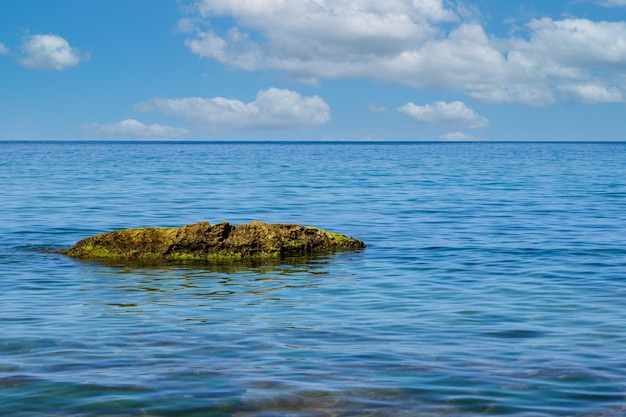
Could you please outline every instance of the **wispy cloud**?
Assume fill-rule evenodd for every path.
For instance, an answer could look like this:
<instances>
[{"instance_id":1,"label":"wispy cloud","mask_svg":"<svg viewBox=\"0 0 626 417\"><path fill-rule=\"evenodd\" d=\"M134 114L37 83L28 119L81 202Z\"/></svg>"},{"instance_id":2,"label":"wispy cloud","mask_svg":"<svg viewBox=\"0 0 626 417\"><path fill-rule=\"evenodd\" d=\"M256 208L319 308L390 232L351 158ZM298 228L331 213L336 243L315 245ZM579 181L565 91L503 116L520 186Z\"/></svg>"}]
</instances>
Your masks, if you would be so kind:
<instances>
[{"instance_id":1,"label":"wispy cloud","mask_svg":"<svg viewBox=\"0 0 626 417\"><path fill-rule=\"evenodd\" d=\"M449 132L451 133L447 133L440 136L440 139L446 141L472 141L477 139L471 135L461 132Z\"/></svg>"},{"instance_id":2,"label":"wispy cloud","mask_svg":"<svg viewBox=\"0 0 626 417\"><path fill-rule=\"evenodd\" d=\"M10 49L7 47L2 43L0 43L0 55L5 55L10 53Z\"/></svg>"},{"instance_id":3,"label":"wispy cloud","mask_svg":"<svg viewBox=\"0 0 626 417\"><path fill-rule=\"evenodd\" d=\"M387 108L383 106L378 105L373 103L368 103L367 106L368 111L372 112L373 113L382 113L387 112Z\"/></svg>"},{"instance_id":4,"label":"wispy cloud","mask_svg":"<svg viewBox=\"0 0 626 417\"><path fill-rule=\"evenodd\" d=\"M578 101L592 104L597 103L622 102L624 98L622 90L614 86L606 86L600 83L596 85L591 83L585 84L580 84L575 83L571 84L565 84L558 86L558 90L563 98L568 98L573 101Z\"/></svg>"},{"instance_id":5,"label":"wispy cloud","mask_svg":"<svg viewBox=\"0 0 626 417\"><path fill-rule=\"evenodd\" d=\"M626 0L598 0L597 3L605 7L626 7Z\"/></svg>"},{"instance_id":6,"label":"wispy cloud","mask_svg":"<svg viewBox=\"0 0 626 417\"><path fill-rule=\"evenodd\" d=\"M78 49L71 47L67 40L57 35L51 34L37 34L35 35L28 35L21 46L21 51L22 55L18 62L27 67L37 69L51 69L60 71L78 65L81 61L85 61L89 59L89 55L81 53Z\"/></svg>"},{"instance_id":7,"label":"wispy cloud","mask_svg":"<svg viewBox=\"0 0 626 417\"><path fill-rule=\"evenodd\" d=\"M415 88L461 92L481 101L549 105L562 100L578 100L589 103L626 100L626 22L595 21L586 19L542 19L529 21L508 38L487 33L476 18L459 3L456 10L450 1L439 0L367 2L356 0L338 0L331 2L308 0L271 0L260 2L245 0L197 0L194 14L181 23L189 33L186 44L194 54L245 70L282 70L294 79L314 85L321 79L366 78L407 85ZM235 25L223 31L210 21L224 17L232 18ZM603 0L603 5L624 6L626 0Z\"/></svg>"},{"instance_id":8,"label":"wispy cloud","mask_svg":"<svg viewBox=\"0 0 626 417\"><path fill-rule=\"evenodd\" d=\"M186 129L176 128L158 124L146 125L134 119L127 119L115 124L101 124L95 123L82 126L79 129L83 132L98 136L103 136L111 138L117 138L154 139L178 139L186 137L191 133Z\"/></svg>"},{"instance_id":9,"label":"wispy cloud","mask_svg":"<svg viewBox=\"0 0 626 417\"><path fill-rule=\"evenodd\" d=\"M488 124L488 120L467 107L463 102L457 101L449 103L442 101L438 101L434 103L421 106L410 102L398 108L398 111L411 117L413 121L424 124L441 125L450 127L475 129L480 128L485 128Z\"/></svg>"},{"instance_id":10,"label":"wispy cloud","mask_svg":"<svg viewBox=\"0 0 626 417\"><path fill-rule=\"evenodd\" d=\"M224 130L257 128L278 129L285 129L321 125L327 123L330 119L330 108L324 100L317 96L303 97L297 92L282 89L270 88L258 92L255 101L247 103L235 99L219 97L211 98L190 97L173 99L165 98L154 98L136 105L135 109L139 111L157 111L169 116L183 119L200 128L207 130Z\"/></svg>"}]
</instances>

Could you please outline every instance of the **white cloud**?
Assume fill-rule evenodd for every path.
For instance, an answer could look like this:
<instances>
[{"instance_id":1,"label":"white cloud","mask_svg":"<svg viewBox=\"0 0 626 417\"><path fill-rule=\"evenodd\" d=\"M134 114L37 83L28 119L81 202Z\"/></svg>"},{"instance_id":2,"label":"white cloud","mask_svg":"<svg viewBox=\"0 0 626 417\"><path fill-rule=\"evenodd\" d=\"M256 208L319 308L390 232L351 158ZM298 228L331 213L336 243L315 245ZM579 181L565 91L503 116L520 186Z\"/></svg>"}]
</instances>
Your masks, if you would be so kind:
<instances>
[{"instance_id":1,"label":"white cloud","mask_svg":"<svg viewBox=\"0 0 626 417\"><path fill-rule=\"evenodd\" d=\"M415 42L429 39L434 29L430 23L456 19L454 13L444 7L441 0L417 0L413 2L405 0L371 1L337 0L330 2L315 0L268 0L263 2L247 0L202 0L197 3L197 8L201 16L208 18L232 15L242 27L234 27L221 36L211 30L198 31L195 38L188 39L186 43L190 50L202 57L211 58L227 64L246 69L283 69L293 74L296 78L327 77L342 77L346 72L358 74L373 58L397 56ZM265 42L260 43L255 39L254 33L261 35ZM363 68L354 68L355 62Z\"/></svg>"},{"instance_id":2,"label":"white cloud","mask_svg":"<svg viewBox=\"0 0 626 417\"><path fill-rule=\"evenodd\" d=\"M550 64L555 66L546 70L547 75L562 76L575 76L582 70L597 65L599 70L602 66L614 64L621 65L626 64L626 22L595 22L585 19L568 19L557 21L547 18L529 21L528 27L531 31L530 41L518 41L513 44L514 49L531 58L548 59Z\"/></svg>"},{"instance_id":3,"label":"white cloud","mask_svg":"<svg viewBox=\"0 0 626 417\"><path fill-rule=\"evenodd\" d=\"M622 74L626 73L626 22L593 21L588 19L532 20L512 37L501 38L487 32L459 2L454 10L450 2L442 0L389 0L384 2L371 0L265 0L198 0L195 5L195 15L180 23L191 33L186 41L188 48L197 55L245 70L278 70L286 72L291 78L316 85L320 79L365 78L406 85L420 89L461 92L481 101L548 105L561 100L579 100L587 103L626 101L626 82ZM225 31L210 22L225 17L236 23ZM626 0L606 0L604 4L624 5Z\"/></svg>"},{"instance_id":4,"label":"white cloud","mask_svg":"<svg viewBox=\"0 0 626 417\"><path fill-rule=\"evenodd\" d=\"M0 55L5 55L10 53L10 49L6 47L3 43L0 43Z\"/></svg>"},{"instance_id":5,"label":"white cloud","mask_svg":"<svg viewBox=\"0 0 626 417\"><path fill-rule=\"evenodd\" d=\"M79 130L92 134L100 136L143 139L179 139L188 136L190 132L186 129L176 128L158 124L146 125L134 119L127 119L115 124L92 124L81 126Z\"/></svg>"},{"instance_id":6,"label":"white cloud","mask_svg":"<svg viewBox=\"0 0 626 417\"><path fill-rule=\"evenodd\" d=\"M29 68L63 70L77 65L82 61L87 60L89 57L83 54L75 48L71 47L69 43L63 38L57 35L49 34L39 34L37 35L28 35L21 47L23 55L20 60L21 64Z\"/></svg>"},{"instance_id":7,"label":"white cloud","mask_svg":"<svg viewBox=\"0 0 626 417\"><path fill-rule=\"evenodd\" d=\"M457 15L449 9L445 8L443 0L414 0L412 4L418 16L435 22L446 21L453 21L457 20Z\"/></svg>"},{"instance_id":8,"label":"white cloud","mask_svg":"<svg viewBox=\"0 0 626 417\"><path fill-rule=\"evenodd\" d=\"M620 74L626 69L626 22L596 22L585 19L566 19L557 21L547 18L529 21L530 38L526 40L522 39L515 39L510 42L511 49L508 55L510 77L531 86L542 87L549 92L553 101L557 99L559 93L563 93L560 98L571 100L577 100L589 103L623 101L623 92L626 87Z\"/></svg>"},{"instance_id":9,"label":"white cloud","mask_svg":"<svg viewBox=\"0 0 626 417\"><path fill-rule=\"evenodd\" d=\"M391 0L384 2L345 0L329 2L306 0L297 0L254 2L243 0L202 0L197 5L201 15L208 18L219 16L232 16L240 23L240 27L234 27L222 36L211 31L198 31L196 37L186 41L191 51L202 57L211 58L230 65L249 70L264 69L280 69L289 72L294 78L312 80L319 78L367 77L382 78L409 83L412 75L405 66L416 46L424 45L439 34L440 30L434 25L442 21L452 21L458 19L452 10L445 8L441 0ZM258 33L265 41L261 43L248 34ZM429 66L438 61L425 58Z\"/></svg>"},{"instance_id":10,"label":"white cloud","mask_svg":"<svg viewBox=\"0 0 626 417\"><path fill-rule=\"evenodd\" d=\"M398 111L409 116L416 122L426 124L440 125L463 128L485 128L488 124L488 120L484 117L480 116L462 102L456 101L449 103L438 101L434 103L422 106L416 105L412 102L398 108Z\"/></svg>"},{"instance_id":11,"label":"white cloud","mask_svg":"<svg viewBox=\"0 0 626 417\"><path fill-rule=\"evenodd\" d=\"M272 128L281 129L320 125L327 123L330 119L330 109L326 102L318 96L308 97L303 97L298 93L293 91L274 88L258 91L255 101L247 103L234 99L229 99L221 97L209 98L189 97L176 99L156 98L137 104L134 109L141 111L158 111L169 116L184 119L195 125L208 130L220 130L262 128Z\"/></svg>"}]
</instances>

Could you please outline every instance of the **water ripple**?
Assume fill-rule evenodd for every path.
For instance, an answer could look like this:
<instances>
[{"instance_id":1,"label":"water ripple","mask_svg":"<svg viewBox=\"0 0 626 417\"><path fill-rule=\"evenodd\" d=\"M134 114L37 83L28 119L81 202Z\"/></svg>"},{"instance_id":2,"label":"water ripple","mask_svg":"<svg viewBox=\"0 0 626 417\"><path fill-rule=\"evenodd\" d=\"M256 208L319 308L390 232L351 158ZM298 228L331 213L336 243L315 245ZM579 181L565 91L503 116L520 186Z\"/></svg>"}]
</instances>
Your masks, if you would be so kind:
<instances>
[{"instance_id":1,"label":"water ripple","mask_svg":"<svg viewBox=\"0 0 626 417\"><path fill-rule=\"evenodd\" d=\"M0 207L0 325L0 414L21 417L46 416L386 416L624 416L626 400L626 270L625 151L623 144L368 144L14 143L3 145L0 163L3 203ZM278 265L211 268L180 264L148 265L75 261L54 253L86 236L108 230L142 226L176 226L201 220L243 222L257 220L317 225L358 237L368 244L367 250Z\"/></svg>"}]
</instances>

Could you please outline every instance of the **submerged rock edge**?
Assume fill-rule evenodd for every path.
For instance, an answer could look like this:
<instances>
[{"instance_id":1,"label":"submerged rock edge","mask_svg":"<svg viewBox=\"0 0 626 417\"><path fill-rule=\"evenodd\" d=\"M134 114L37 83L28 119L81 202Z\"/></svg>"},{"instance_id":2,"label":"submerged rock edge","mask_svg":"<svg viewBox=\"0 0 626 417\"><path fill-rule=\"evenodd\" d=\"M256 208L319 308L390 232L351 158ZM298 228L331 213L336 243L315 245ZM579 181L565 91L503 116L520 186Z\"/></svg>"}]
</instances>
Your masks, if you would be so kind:
<instances>
[{"instance_id":1,"label":"submerged rock edge","mask_svg":"<svg viewBox=\"0 0 626 417\"><path fill-rule=\"evenodd\" d=\"M235 225L225 222L212 225L206 221L175 228L162 228L154 227L129 229L107 232L82 239L71 248L59 252L72 258L102 260L136 260L155 261L162 260L185 261L203 261L219 263L229 263L248 260L260 261L320 255L341 251L351 251L364 249L366 245L360 240L314 227L294 224L268 224L258 221L245 224Z\"/></svg>"}]
</instances>

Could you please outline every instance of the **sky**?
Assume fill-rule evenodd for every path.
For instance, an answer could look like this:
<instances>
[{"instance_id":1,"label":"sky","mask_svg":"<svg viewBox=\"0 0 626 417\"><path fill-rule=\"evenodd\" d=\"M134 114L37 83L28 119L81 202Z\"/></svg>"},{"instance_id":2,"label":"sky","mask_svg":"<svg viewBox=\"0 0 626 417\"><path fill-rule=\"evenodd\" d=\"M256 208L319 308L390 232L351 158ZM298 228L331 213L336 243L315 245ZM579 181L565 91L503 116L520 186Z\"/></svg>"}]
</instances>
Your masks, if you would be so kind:
<instances>
[{"instance_id":1,"label":"sky","mask_svg":"<svg viewBox=\"0 0 626 417\"><path fill-rule=\"evenodd\" d=\"M440 141L626 141L626 0L384 0L16 0L0 2L0 140L189 140Z\"/></svg>"}]
</instances>

